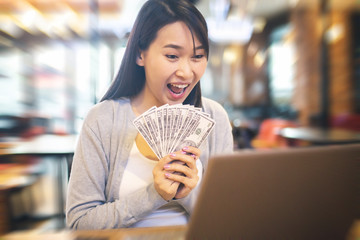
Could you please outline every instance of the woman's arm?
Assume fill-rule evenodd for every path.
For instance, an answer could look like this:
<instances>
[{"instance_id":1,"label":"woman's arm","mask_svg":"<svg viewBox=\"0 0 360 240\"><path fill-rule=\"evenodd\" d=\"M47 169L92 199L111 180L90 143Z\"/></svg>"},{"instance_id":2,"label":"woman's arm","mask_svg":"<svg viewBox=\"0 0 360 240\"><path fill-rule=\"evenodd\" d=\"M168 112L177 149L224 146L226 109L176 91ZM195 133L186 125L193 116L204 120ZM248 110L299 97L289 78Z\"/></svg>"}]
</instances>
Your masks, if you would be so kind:
<instances>
[{"instance_id":1,"label":"woman's arm","mask_svg":"<svg viewBox=\"0 0 360 240\"><path fill-rule=\"evenodd\" d=\"M115 184L117 176L110 176L116 179L109 181L110 174L111 170L109 164L110 153L108 151L107 146L103 144L105 140L101 138L101 132L95 123L91 128L85 121L74 157L68 189L67 198L66 211L67 223L70 228L79 229L101 229L127 227L137 221L152 210L162 205L167 202L162 199L156 191L152 183L145 189L140 190L121 199L112 199L106 194L107 183Z\"/></svg>"}]
</instances>

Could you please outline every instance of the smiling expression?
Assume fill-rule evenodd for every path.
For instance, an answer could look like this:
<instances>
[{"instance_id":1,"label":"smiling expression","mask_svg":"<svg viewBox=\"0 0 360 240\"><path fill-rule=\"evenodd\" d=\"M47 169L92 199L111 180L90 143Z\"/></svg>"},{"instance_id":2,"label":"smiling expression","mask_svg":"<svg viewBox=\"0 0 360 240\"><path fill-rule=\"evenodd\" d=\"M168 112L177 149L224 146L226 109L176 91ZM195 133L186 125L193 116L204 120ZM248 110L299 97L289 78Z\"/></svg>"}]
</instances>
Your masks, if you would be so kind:
<instances>
[{"instance_id":1,"label":"smiling expression","mask_svg":"<svg viewBox=\"0 0 360 240\"><path fill-rule=\"evenodd\" d=\"M176 22L165 26L158 31L157 36L146 51L142 51L140 55L137 59L137 64L144 67L146 80L144 88L133 100L140 104L142 109L147 109L153 106L160 106L167 103L172 104L182 103L187 97L191 91L198 82L205 71L207 64L207 58L206 53L201 43L196 37L192 35L187 25L182 22Z\"/></svg>"}]
</instances>

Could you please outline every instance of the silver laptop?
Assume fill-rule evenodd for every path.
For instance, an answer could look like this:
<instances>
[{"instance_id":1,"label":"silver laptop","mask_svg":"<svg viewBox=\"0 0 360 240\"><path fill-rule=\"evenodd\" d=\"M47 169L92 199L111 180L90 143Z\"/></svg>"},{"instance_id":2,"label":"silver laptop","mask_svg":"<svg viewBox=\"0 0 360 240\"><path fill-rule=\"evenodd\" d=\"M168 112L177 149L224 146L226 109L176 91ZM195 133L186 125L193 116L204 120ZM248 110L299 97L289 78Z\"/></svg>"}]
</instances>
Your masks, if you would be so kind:
<instances>
[{"instance_id":1,"label":"silver laptop","mask_svg":"<svg viewBox=\"0 0 360 240\"><path fill-rule=\"evenodd\" d=\"M232 155L227 155L212 157L202 183L200 194L186 230L139 235L135 234L124 239L138 240L143 239L186 239L190 240L215 239L257 240L282 239L302 240L345 239L355 219L360 219L360 144L341 145L314 147L238 152Z\"/></svg>"},{"instance_id":2,"label":"silver laptop","mask_svg":"<svg viewBox=\"0 0 360 240\"><path fill-rule=\"evenodd\" d=\"M189 223L186 239L307 239L345 239L354 220L360 217L360 144L352 144L288 149L284 150L270 150L243 152L239 152L232 155L214 157L209 164L197 203Z\"/></svg>"}]
</instances>

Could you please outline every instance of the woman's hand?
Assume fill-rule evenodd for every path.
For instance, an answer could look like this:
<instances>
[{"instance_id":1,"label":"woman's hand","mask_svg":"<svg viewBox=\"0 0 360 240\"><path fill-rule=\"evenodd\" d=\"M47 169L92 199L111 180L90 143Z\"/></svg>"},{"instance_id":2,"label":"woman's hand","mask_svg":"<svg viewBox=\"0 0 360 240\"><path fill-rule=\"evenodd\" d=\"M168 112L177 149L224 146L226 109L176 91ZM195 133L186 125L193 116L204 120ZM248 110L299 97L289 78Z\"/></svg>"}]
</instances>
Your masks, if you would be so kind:
<instances>
[{"instance_id":1,"label":"woman's hand","mask_svg":"<svg viewBox=\"0 0 360 240\"><path fill-rule=\"evenodd\" d=\"M171 155L168 155L163 158L159 160L157 164L154 168L153 170L154 184L156 190L164 200L168 201L174 198L177 192L180 183L166 178L166 174L167 172L164 167L164 166L169 164L174 160L169 156Z\"/></svg>"},{"instance_id":2,"label":"woman's hand","mask_svg":"<svg viewBox=\"0 0 360 240\"><path fill-rule=\"evenodd\" d=\"M165 164L164 167L165 173L165 177L170 180L179 184L177 191L174 198L183 198L187 196L196 186L199 180L198 174L198 170L196 166L196 160L199 159L201 152L198 148L193 147L185 147L180 151L173 153L169 155L173 162Z\"/></svg>"}]
</instances>

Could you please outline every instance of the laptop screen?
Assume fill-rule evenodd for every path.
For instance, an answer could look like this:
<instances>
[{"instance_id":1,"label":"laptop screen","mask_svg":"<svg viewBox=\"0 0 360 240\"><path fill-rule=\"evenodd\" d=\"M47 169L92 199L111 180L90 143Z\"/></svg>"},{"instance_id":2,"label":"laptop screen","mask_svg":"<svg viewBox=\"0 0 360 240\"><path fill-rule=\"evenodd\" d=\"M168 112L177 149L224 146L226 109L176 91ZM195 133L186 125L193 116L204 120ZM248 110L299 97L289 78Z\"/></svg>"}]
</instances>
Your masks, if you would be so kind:
<instances>
[{"instance_id":1,"label":"laptop screen","mask_svg":"<svg viewBox=\"0 0 360 240\"><path fill-rule=\"evenodd\" d=\"M360 217L359 211L360 203L360 144L326 146L269 150L258 150L239 152L233 154L213 157L210 162L202 183L199 197L189 223L187 239L344 239L355 219Z\"/></svg>"}]
</instances>

